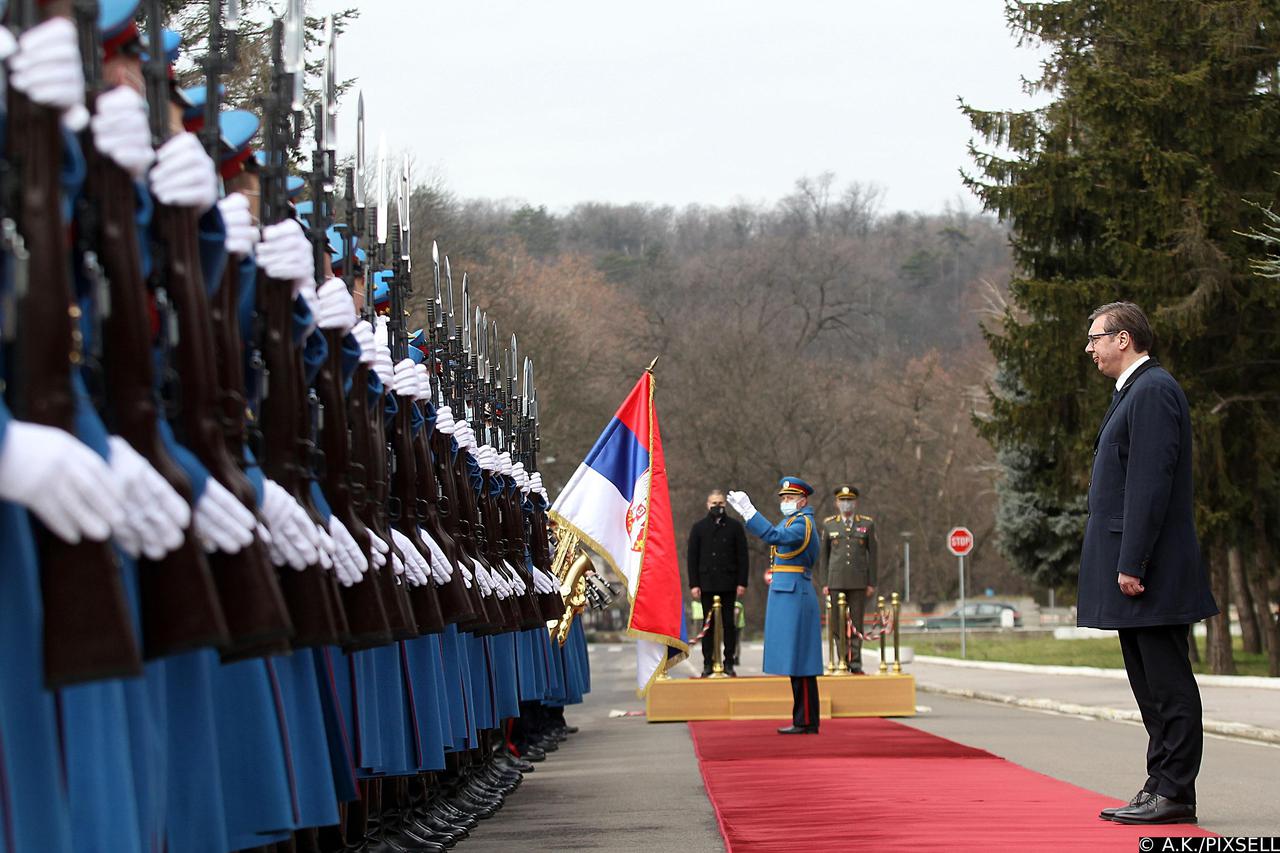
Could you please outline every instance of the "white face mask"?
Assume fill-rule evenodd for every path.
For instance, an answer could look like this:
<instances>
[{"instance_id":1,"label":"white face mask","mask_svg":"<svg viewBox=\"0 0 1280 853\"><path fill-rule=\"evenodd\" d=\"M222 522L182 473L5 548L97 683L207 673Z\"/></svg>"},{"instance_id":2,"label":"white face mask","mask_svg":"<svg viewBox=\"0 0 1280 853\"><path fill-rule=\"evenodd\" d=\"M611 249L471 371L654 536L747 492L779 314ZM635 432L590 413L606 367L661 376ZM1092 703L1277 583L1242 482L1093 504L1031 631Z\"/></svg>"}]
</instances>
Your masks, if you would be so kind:
<instances>
[{"instance_id":1,"label":"white face mask","mask_svg":"<svg viewBox=\"0 0 1280 853\"><path fill-rule=\"evenodd\" d=\"M854 501L845 499L847 500L838 500L837 503L838 508L842 513L847 514L852 513L855 507Z\"/></svg>"},{"instance_id":2,"label":"white face mask","mask_svg":"<svg viewBox=\"0 0 1280 853\"><path fill-rule=\"evenodd\" d=\"M792 501L782 501L780 504L780 510L785 517L793 514L799 510L798 502Z\"/></svg>"}]
</instances>

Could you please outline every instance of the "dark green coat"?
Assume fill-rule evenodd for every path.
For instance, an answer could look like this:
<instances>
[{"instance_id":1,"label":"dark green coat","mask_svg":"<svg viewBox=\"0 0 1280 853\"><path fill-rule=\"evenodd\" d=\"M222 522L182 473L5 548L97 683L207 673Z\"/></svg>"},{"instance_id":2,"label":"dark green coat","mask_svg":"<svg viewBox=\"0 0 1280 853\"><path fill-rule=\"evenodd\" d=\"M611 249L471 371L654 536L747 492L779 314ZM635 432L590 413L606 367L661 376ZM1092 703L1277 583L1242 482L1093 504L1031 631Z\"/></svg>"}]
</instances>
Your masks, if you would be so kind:
<instances>
[{"instance_id":1,"label":"dark green coat","mask_svg":"<svg viewBox=\"0 0 1280 853\"><path fill-rule=\"evenodd\" d=\"M820 578L822 585L837 590L860 589L876 585L878 548L874 520L869 516L855 513L847 523L837 514L826 518L822 524L822 554Z\"/></svg>"}]
</instances>

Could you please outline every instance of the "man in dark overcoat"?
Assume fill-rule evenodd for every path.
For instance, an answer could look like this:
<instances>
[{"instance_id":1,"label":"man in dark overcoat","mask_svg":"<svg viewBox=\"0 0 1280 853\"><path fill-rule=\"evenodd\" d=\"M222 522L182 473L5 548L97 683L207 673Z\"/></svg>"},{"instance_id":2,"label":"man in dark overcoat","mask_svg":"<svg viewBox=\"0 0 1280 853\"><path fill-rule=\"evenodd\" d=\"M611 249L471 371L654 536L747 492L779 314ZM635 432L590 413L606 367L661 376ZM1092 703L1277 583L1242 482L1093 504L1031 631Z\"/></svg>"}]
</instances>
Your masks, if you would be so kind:
<instances>
[{"instance_id":1,"label":"man in dark overcoat","mask_svg":"<svg viewBox=\"0 0 1280 853\"><path fill-rule=\"evenodd\" d=\"M1149 737L1146 782L1126 807L1104 810L1100 817L1122 823L1160 824L1196 822L1195 780L1201 763L1203 736L1201 700L1187 654L1191 625L1218 613L1201 556L1193 520L1192 433L1188 402L1177 381L1150 356L1154 336L1145 314L1134 304L1115 301L1092 312L1085 350L1102 374L1115 382L1115 393L1095 439L1094 458L1088 494L1088 516L1080 568L1077 620L1079 626L1118 630L1126 670Z\"/></svg>"}]
</instances>

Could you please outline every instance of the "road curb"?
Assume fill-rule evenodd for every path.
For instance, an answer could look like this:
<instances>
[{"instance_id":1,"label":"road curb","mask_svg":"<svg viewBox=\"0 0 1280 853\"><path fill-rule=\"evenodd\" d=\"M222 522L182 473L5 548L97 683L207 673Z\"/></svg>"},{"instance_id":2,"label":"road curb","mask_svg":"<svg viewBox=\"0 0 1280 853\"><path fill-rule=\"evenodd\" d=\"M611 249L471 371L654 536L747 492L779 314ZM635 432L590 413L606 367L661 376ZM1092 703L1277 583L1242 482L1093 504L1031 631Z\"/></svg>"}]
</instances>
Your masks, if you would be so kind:
<instances>
[{"instance_id":1,"label":"road curb","mask_svg":"<svg viewBox=\"0 0 1280 853\"><path fill-rule=\"evenodd\" d=\"M1021 672L1043 674L1099 677L1128 681L1128 675L1123 668L1103 668L1080 666L1041 665L994 661L966 660L939 656L915 655L916 662L956 667L1009 672ZM1195 674L1196 682L1202 686L1225 687L1241 687L1274 690L1280 690L1280 678L1256 676L1239 676L1204 674ZM876 652L868 652L878 660Z\"/></svg>"},{"instance_id":2,"label":"road curb","mask_svg":"<svg viewBox=\"0 0 1280 853\"><path fill-rule=\"evenodd\" d=\"M960 698L975 699L1037 710L1090 717L1104 720L1142 722L1138 711L1067 703L1045 698L1027 698L989 691L950 687L917 682L917 690ZM1276 745L1280 745L1280 731L1242 723L1205 719L1202 724L1206 732Z\"/></svg>"}]
</instances>

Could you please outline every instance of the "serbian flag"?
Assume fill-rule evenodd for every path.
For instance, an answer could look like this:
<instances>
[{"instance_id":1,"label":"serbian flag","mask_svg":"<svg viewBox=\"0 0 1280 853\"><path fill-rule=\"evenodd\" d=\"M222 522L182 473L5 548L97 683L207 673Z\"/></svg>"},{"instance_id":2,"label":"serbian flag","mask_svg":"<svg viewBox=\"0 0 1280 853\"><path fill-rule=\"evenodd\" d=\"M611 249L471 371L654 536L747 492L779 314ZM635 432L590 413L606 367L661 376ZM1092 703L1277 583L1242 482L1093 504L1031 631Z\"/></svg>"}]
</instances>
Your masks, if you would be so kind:
<instances>
[{"instance_id":1,"label":"serbian flag","mask_svg":"<svg viewBox=\"0 0 1280 853\"><path fill-rule=\"evenodd\" d=\"M550 514L563 533L571 532L606 561L625 583L631 607L627 633L637 639L637 687L643 697L653 679L688 655L683 630L683 610L678 561L666 472L653 396L653 374L646 370L551 507Z\"/></svg>"}]
</instances>

